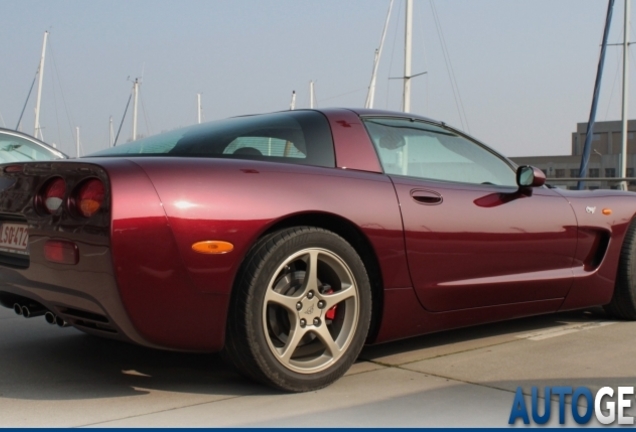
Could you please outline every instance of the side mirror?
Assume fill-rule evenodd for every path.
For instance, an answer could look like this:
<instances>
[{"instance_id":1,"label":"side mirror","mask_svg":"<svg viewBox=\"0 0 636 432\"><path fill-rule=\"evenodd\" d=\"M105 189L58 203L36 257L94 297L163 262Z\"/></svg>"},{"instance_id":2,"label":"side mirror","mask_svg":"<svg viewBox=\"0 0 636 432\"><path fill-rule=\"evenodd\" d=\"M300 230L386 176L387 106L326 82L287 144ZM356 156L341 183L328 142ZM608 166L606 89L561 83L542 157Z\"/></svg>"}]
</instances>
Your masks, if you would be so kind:
<instances>
[{"instance_id":1,"label":"side mirror","mask_svg":"<svg viewBox=\"0 0 636 432\"><path fill-rule=\"evenodd\" d=\"M516 173L516 178L518 186L521 188L538 187L544 185L546 178L544 173L540 169L530 166L527 165L523 166L519 166Z\"/></svg>"}]
</instances>

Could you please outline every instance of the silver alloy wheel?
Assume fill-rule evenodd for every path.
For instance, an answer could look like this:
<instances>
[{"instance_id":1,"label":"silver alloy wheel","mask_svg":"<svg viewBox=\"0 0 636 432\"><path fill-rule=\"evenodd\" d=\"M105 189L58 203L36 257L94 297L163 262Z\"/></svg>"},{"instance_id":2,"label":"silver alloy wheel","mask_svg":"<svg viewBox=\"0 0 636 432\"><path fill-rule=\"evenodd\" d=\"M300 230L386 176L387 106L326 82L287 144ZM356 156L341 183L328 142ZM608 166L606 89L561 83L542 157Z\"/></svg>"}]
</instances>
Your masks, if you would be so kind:
<instances>
[{"instance_id":1,"label":"silver alloy wheel","mask_svg":"<svg viewBox=\"0 0 636 432\"><path fill-rule=\"evenodd\" d=\"M297 373L308 374L319 372L333 365L347 350L356 332L360 307L358 288L350 268L341 258L332 252L321 248L308 248L295 253L286 259L278 268L269 282L263 303L262 315L263 327L268 345L273 355L283 366Z\"/></svg>"}]
</instances>

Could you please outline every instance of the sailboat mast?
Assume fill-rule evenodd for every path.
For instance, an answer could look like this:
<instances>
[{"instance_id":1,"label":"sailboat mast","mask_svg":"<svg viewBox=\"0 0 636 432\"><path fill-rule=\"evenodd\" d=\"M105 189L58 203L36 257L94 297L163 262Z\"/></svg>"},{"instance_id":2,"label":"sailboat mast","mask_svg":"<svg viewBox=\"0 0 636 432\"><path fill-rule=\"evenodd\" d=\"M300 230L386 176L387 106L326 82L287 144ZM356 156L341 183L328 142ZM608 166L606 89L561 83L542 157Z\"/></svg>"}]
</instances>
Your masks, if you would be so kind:
<instances>
[{"instance_id":1,"label":"sailboat mast","mask_svg":"<svg viewBox=\"0 0 636 432\"><path fill-rule=\"evenodd\" d=\"M137 125L138 103L138 99L139 81L136 77L133 86L133 118L132 141L135 141L137 138Z\"/></svg>"},{"instance_id":2,"label":"sailboat mast","mask_svg":"<svg viewBox=\"0 0 636 432\"><path fill-rule=\"evenodd\" d=\"M394 0L391 0L390 2L388 11L382 35L379 47L375 52L374 63L371 80L368 91L367 98L365 104L365 108L373 108L378 67L389 23L390 19L391 12Z\"/></svg>"},{"instance_id":3,"label":"sailboat mast","mask_svg":"<svg viewBox=\"0 0 636 432\"><path fill-rule=\"evenodd\" d=\"M312 79L310 82L310 109L313 109L314 107L314 82Z\"/></svg>"},{"instance_id":4,"label":"sailboat mast","mask_svg":"<svg viewBox=\"0 0 636 432\"><path fill-rule=\"evenodd\" d=\"M42 136L40 125L40 115L41 97L43 81L44 63L45 61L46 47L48 35L48 31L45 31L44 35L42 51L40 63L38 70L38 79L39 77L37 94L35 111L34 132L34 136L37 138Z\"/></svg>"},{"instance_id":5,"label":"sailboat mast","mask_svg":"<svg viewBox=\"0 0 636 432\"><path fill-rule=\"evenodd\" d=\"M403 112L410 112L411 98L411 68L412 46L412 26L413 0L406 0L405 29L405 45L404 68L404 77L403 100Z\"/></svg>"},{"instance_id":6,"label":"sailboat mast","mask_svg":"<svg viewBox=\"0 0 636 432\"><path fill-rule=\"evenodd\" d=\"M630 19L630 0L625 0L624 17L624 29L623 52L623 65L622 88L622 145L620 169L620 177L624 178L627 176L628 132L628 51L628 42ZM628 189L626 180L620 183L620 189L624 190Z\"/></svg>"},{"instance_id":7,"label":"sailboat mast","mask_svg":"<svg viewBox=\"0 0 636 432\"><path fill-rule=\"evenodd\" d=\"M202 120L202 114L201 97L201 93L197 93L197 120L198 124L200 124Z\"/></svg>"}]
</instances>

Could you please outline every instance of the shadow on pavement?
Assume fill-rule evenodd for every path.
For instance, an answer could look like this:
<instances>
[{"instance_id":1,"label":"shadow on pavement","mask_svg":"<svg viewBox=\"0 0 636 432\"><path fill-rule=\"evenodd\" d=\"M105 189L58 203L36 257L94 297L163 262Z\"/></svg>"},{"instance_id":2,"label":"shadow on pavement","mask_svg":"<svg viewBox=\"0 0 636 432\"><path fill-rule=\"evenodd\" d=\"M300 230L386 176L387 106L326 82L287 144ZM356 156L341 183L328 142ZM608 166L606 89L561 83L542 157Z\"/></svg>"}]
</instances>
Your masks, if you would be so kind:
<instances>
[{"instance_id":1,"label":"shadow on pavement","mask_svg":"<svg viewBox=\"0 0 636 432\"><path fill-rule=\"evenodd\" d=\"M478 340L522 333L527 333L561 327L565 325L572 324L606 320L610 319L603 309L599 307L589 309L530 317L476 326L444 331L388 343L365 347L359 358L372 361L378 358L393 355L404 354L408 352Z\"/></svg>"},{"instance_id":2,"label":"shadow on pavement","mask_svg":"<svg viewBox=\"0 0 636 432\"><path fill-rule=\"evenodd\" d=\"M148 394L149 390L205 395L221 395L236 396L250 394L271 395L280 393L241 377L223 362L219 355L178 353L155 350L83 334L73 329L50 328L44 323L23 325L24 320L2 312L0 333L0 398L40 400L66 400L108 398ZM602 309L548 315L444 332L366 348L362 354L360 360L386 355L398 354L430 347L438 347L476 339L556 327L568 323L605 319Z\"/></svg>"},{"instance_id":3,"label":"shadow on pavement","mask_svg":"<svg viewBox=\"0 0 636 432\"><path fill-rule=\"evenodd\" d=\"M32 325L20 329L23 319L5 319L0 331L0 398L10 398L40 400L64 400L119 397L146 394L150 390L210 395L277 394L263 386L253 383L242 377L225 364L218 354L195 354L160 351L87 335L72 329L50 329L44 322L41 327Z\"/></svg>"}]
</instances>

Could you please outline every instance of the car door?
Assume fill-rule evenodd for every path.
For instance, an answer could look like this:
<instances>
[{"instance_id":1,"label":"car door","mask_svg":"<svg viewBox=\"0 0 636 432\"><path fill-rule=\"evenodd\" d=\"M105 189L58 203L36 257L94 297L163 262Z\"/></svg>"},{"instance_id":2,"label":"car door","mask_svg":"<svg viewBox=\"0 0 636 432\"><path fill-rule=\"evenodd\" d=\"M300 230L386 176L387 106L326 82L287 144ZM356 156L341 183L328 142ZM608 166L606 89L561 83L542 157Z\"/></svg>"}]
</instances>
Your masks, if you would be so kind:
<instances>
[{"instance_id":1,"label":"car door","mask_svg":"<svg viewBox=\"0 0 636 432\"><path fill-rule=\"evenodd\" d=\"M520 191L516 184L514 169L506 160L488 148L449 129L425 122L391 118L366 118L365 123L380 157L384 169L393 181L402 212L409 268L414 288L422 305L430 311L442 311L561 298L565 297L573 281L572 264L576 246L577 228L575 216L568 202L558 194L546 187Z\"/></svg>"}]
</instances>

